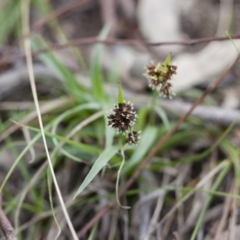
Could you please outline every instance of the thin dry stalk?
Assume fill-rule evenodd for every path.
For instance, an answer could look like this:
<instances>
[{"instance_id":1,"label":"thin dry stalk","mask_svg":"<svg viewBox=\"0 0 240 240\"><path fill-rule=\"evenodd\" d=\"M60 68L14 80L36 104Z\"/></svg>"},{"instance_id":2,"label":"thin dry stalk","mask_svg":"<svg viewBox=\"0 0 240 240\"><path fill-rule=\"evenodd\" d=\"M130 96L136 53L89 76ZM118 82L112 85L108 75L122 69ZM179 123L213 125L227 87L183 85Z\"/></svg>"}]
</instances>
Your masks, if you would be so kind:
<instances>
[{"instance_id":1,"label":"thin dry stalk","mask_svg":"<svg viewBox=\"0 0 240 240\"><path fill-rule=\"evenodd\" d=\"M207 195L203 193L197 193L194 198L190 212L184 225L185 230L186 229L189 229L196 220L198 217L201 211L203 203L204 202L206 201ZM216 155L216 151L213 151L211 154L209 161L206 162L203 167L203 170L199 175L201 179L201 180L205 178L209 171L210 171L216 168L216 160L217 156ZM205 184L203 187L204 192L205 191L209 191L211 187L212 183L212 179L209 179ZM202 227L203 225L205 223L202 223Z\"/></svg>"},{"instance_id":2,"label":"thin dry stalk","mask_svg":"<svg viewBox=\"0 0 240 240\"><path fill-rule=\"evenodd\" d=\"M151 238L152 235L156 229L154 227L158 221L158 219L160 215L162 208L164 200L165 194L164 192L163 194L159 194L158 201L157 199L157 204L156 206L152 217L146 234L144 238L144 240L152 239ZM170 181L170 177L168 173L166 171L164 174L162 185L161 183L162 187L163 188L168 185Z\"/></svg>"},{"instance_id":3,"label":"thin dry stalk","mask_svg":"<svg viewBox=\"0 0 240 240\"><path fill-rule=\"evenodd\" d=\"M164 143L170 138L175 131L177 131L180 126L188 117L191 113L196 107L196 106L200 104L208 94L214 90L235 65L238 59L239 58L237 58L230 67L217 78L205 91L200 98L195 101L195 102L186 114L182 116L170 131L161 138L153 148L152 150L138 167L131 177L127 182L120 192L119 196L123 195L131 185L132 185L139 175L144 168L151 160L156 154L162 145ZM112 206L116 204L116 200L113 200L109 205L105 207L94 216L82 229L79 234L81 236L87 232L94 224L97 221L107 212L111 209Z\"/></svg>"},{"instance_id":4,"label":"thin dry stalk","mask_svg":"<svg viewBox=\"0 0 240 240\"><path fill-rule=\"evenodd\" d=\"M176 179L176 187L180 189L183 185L184 181L186 181L189 175L190 169L190 165L186 165L184 166L180 166L179 171L179 173ZM181 228L182 230L182 225L184 221L184 205L181 205L178 210L177 214L177 218L178 232ZM182 191L178 190L176 190L176 195L177 199L180 199L184 196L182 196Z\"/></svg>"},{"instance_id":5,"label":"thin dry stalk","mask_svg":"<svg viewBox=\"0 0 240 240\"><path fill-rule=\"evenodd\" d=\"M108 240L114 240L115 236L116 236L117 228L117 223L119 215L119 208L117 205L113 212L111 217L111 221L109 233Z\"/></svg>"},{"instance_id":6,"label":"thin dry stalk","mask_svg":"<svg viewBox=\"0 0 240 240\"><path fill-rule=\"evenodd\" d=\"M225 225L231 206L232 202L232 198L228 197L226 198L225 199L224 206L222 216L220 221L218 225L214 239L215 240L221 239L220 238ZM232 185L230 190L230 194L232 194L234 190L234 182L233 180Z\"/></svg>"},{"instance_id":7,"label":"thin dry stalk","mask_svg":"<svg viewBox=\"0 0 240 240\"><path fill-rule=\"evenodd\" d=\"M66 43L57 43L50 45L46 48L43 48L37 51L33 52L33 56L46 52L50 50L57 50L72 46L79 46L95 44L114 45L118 44L119 45L125 45L142 46L155 47L169 45L178 45L189 46L193 46L197 44L206 43L216 41L229 41L229 37L211 37L195 39L190 40L178 41L153 42L146 41L134 39L126 39L128 40L110 38L108 39L102 40L97 37L90 37L88 38L83 38L71 40ZM238 34L236 35L231 36L232 39L240 39L240 35Z\"/></svg>"},{"instance_id":8,"label":"thin dry stalk","mask_svg":"<svg viewBox=\"0 0 240 240\"><path fill-rule=\"evenodd\" d=\"M144 236L144 240L148 240L151 239L151 235L152 235L155 229L154 226L155 226L157 222L163 205L164 195L163 195L159 197L157 201L157 205L154 211L153 217L152 217L149 228L148 227L148 231L145 237Z\"/></svg>"},{"instance_id":9,"label":"thin dry stalk","mask_svg":"<svg viewBox=\"0 0 240 240\"><path fill-rule=\"evenodd\" d=\"M163 228L161 225L159 228L162 228L162 233L161 235L163 240L167 239L167 238L169 235L169 233L171 229L171 227L175 219L175 215L171 215L167 220Z\"/></svg>"},{"instance_id":10,"label":"thin dry stalk","mask_svg":"<svg viewBox=\"0 0 240 240\"><path fill-rule=\"evenodd\" d=\"M232 210L231 217L229 223L229 228L228 235L229 233L228 239L231 240L236 240L238 237L236 235L237 216L238 210L237 201L238 201L237 199L233 199L232 206ZM235 195L238 195L239 193L238 186L237 188L237 183L235 183L234 190Z\"/></svg>"},{"instance_id":11,"label":"thin dry stalk","mask_svg":"<svg viewBox=\"0 0 240 240\"><path fill-rule=\"evenodd\" d=\"M180 237L177 232L173 232L173 235L176 240L181 240Z\"/></svg>"},{"instance_id":12,"label":"thin dry stalk","mask_svg":"<svg viewBox=\"0 0 240 240\"><path fill-rule=\"evenodd\" d=\"M49 168L52 176L55 187L63 212L64 215L69 227L72 236L74 240L78 240L78 238L67 211L61 192L57 182L52 163L48 149L46 138L44 133L44 129L40 110L37 93L34 74L33 67L33 66L30 41L27 37L24 41L24 48L26 57L26 61L29 73L29 78L32 92L35 105L39 122L41 132L46 154L47 156ZM29 33L29 15L30 17L29 4L30 4L29 0L26 0L22 2L22 17L23 33ZM59 227L59 231L58 234L60 234L61 230ZM55 237L58 238L58 235Z\"/></svg>"},{"instance_id":13,"label":"thin dry stalk","mask_svg":"<svg viewBox=\"0 0 240 240\"><path fill-rule=\"evenodd\" d=\"M17 235L16 237L15 231L10 222L6 216L3 210L1 204L2 206L1 201L1 194L0 196L0 228L4 235L6 239L7 240L18 240Z\"/></svg>"}]
</instances>

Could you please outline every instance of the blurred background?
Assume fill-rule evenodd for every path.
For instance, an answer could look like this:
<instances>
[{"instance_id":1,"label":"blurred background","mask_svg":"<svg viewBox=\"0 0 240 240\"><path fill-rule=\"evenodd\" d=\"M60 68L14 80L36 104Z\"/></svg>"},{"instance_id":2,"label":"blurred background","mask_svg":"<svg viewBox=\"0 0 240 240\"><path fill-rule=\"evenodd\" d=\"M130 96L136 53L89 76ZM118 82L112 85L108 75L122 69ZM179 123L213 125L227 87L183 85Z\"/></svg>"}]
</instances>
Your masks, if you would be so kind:
<instances>
[{"instance_id":1,"label":"blurred background","mask_svg":"<svg viewBox=\"0 0 240 240\"><path fill-rule=\"evenodd\" d=\"M72 39L75 43L76 47L81 49L81 55L85 62L89 64L93 44L85 44L78 41L85 38L98 37L104 26L109 29L106 34L108 38L145 40L152 42L181 41L200 38L226 36L225 29L231 34L237 34L240 28L238 12L239 2L230 0L214 1L199 1L195 0L187 1L183 4L178 1L126 1L122 0L108 1L88 1L39 1L32 1L30 18L31 36L41 36L50 46L63 44ZM101 55L101 67L105 70L116 68L116 73L127 86L136 91L145 90L146 82L142 74L142 68L152 60L161 62L169 52L173 52L173 59L178 65L178 75L173 81L175 91L180 91L199 86L203 86L230 64L236 55L236 51L230 42L206 42L204 43L185 46L180 44L151 47L147 45L137 44L113 44L106 46ZM0 36L1 52L8 56L1 69L6 70L13 66L24 64L24 58L21 49L21 41L17 41L22 35L22 31L20 1L1 0L1 19ZM72 54L71 50L65 46L55 52L58 58L62 62L74 72L82 72L81 68ZM5 88L10 88L1 80L1 98L5 93ZM14 45L11 55L5 52L8 47Z\"/></svg>"},{"instance_id":2,"label":"blurred background","mask_svg":"<svg viewBox=\"0 0 240 240\"><path fill-rule=\"evenodd\" d=\"M120 201L132 207L128 212L116 205L84 233L83 228L115 195L116 173L121 162L121 157L117 155L76 200L71 199L93 164L108 142L105 138L106 134L115 141L113 133L108 133L105 127L104 118L86 124L82 130L71 136L72 142L68 142L62 150L54 150L68 135L74 127L97 112L99 107L87 105L107 101L102 110L113 106L116 96L117 82L121 81L125 97L133 101L136 106L139 116L138 130L143 131L143 138L148 144L136 149L131 147L126 154L128 161L122 174L121 186L129 179L160 137L164 135L201 95L214 80L234 62L237 57L240 45L240 0L30 0L0 0L0 182L2 183L3 209L11 221L20 239L55 239L58 231L51 209L52 204L62 231L58 239L73 239L68 228L60 207L45 160L44 146L39 134L39 127L31 90L23 43L26 38L30 39L33 61L33 67L44 126L50 126L46 129L48 146L51 152L57 178L74 227L80 239L174 239L173 232L177 231L181 239L189 239L222 240L229 233L236 240L240 233L238 207L240 198L227 198L228 194L239 194L239 164L240 122L237 118L240 105L239 97L240 89L239 81L240 73L238 61L215 90L204 101L176 133L159 150L151 162L142 172L131 188ZM156 63L163 61L171 51L172 61L177 67L177 75L171 80L176 97L172 100L158 100L153 121L150 113L153 109L148 80L143 75L146 66L152 61ZM209 180L207 177L210 171L216 168L224 159L233 165L222 178L218 174ZM196 192L171 215L164 217L192 188ZM29 33L24 32L24 18L28 16L29 7ZM206 183L201 185L206 193L196 191L203 178ZM52 193L53 202L49 201L48 187ZM234 39L234 43L227 38L226 30ZM166 185L172 190L163 190ZM21 126L32 126L27 130ZM101 40L104 44L96 44ZM159 43L154 46L149 43Z\"/></svg>"}]
</instances>

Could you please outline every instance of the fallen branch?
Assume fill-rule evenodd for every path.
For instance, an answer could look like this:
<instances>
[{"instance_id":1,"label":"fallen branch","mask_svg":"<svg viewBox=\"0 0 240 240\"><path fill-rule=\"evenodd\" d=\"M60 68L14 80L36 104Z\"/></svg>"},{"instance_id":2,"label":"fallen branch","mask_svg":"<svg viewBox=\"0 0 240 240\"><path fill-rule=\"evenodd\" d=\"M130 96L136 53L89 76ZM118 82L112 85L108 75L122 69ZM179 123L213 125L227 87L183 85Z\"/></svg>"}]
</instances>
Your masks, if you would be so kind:
<instances>
[{"instance_id":1,"label":"fallen branch","mask_svg":"<svg viewBox=\"0 0 240 240\"><path fill-rule=\"evenodd\" d=\"M94 37L75 39L71 40L66 43L57 43L49 45L47 48L44 48L37 51L33 52L34 57L35 56L41 53L54 50L57 50L72 46L79 46L96 44L113 45L119 44L120 45L129 45L140 46L157 47L167 45L174 45L193 46L199 44L206 43L214 41L229 41L229 37L225 36L226 37L211 37L195 39L186 40L178 41L173 41L155 42L151 42L142 40L134 39L117 39L111 38L103 40L99 39L98 37ZM238 34L236 35L231 36L232 39L240 39L240 35Z\"/></svg>"}]
</instances>

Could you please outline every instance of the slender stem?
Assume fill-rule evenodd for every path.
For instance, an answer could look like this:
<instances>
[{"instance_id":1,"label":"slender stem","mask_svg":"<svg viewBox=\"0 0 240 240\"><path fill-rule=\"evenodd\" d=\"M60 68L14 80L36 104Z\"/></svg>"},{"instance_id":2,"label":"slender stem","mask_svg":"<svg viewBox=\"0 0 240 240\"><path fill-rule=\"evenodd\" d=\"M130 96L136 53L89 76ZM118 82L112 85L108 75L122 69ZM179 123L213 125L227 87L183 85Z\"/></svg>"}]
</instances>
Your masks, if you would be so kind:
<instances>
[{"instance_id":1,"label":"slender stem","mask_svg":"<svg viewBox=\"0 0 240 240\"><path fill-rule=\"evenodd\" d=\"M116 200L118 205L122 208L126 209L130 209L130 207L129 206L125 206L121 205L119 197L119 193L118 191L119 187L119 183L121 171L124 165L125 161L125 159L124 148L121 148L120 153L121 151L122 161L118 171L116 185Z\"/></svg>"},{"instance_id":2,"label":"slender stem","mask_svg":"<svg viewBox=\"0 0 240 240\"><path fill-rule=\"evenodd\" d=\"M155 90L154 90L152 95L151 102L151 109L150 120L150 124L151 122L154 126L155 120L155 112L154 110L156 105L158 94L159 93Z\"/></svg>"}]
</instances>

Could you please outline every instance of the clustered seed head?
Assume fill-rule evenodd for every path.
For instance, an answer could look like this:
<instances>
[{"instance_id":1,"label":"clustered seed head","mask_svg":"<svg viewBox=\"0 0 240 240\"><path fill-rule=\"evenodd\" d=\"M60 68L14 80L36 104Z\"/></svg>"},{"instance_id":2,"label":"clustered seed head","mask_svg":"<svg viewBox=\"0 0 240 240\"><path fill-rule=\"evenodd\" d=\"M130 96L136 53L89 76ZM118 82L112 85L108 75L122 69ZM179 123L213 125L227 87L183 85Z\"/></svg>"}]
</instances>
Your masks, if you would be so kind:
<instances>
[{"instance_id":1,"label":"clustered seed head","mask_svg":"<svg viewBox=\"0 0 240 240\"><path fill-rule=\"evenodd\" d=\"M112 113L107 116L108 120L108 125L118 130L119 132L124 133L129 130L136 120L136 113L137 112L133 111L133 105L129 103L119 103L119 104L115 106Z\"/></svg>"},{"instance_id":2,"label":"clustered seed head","mask_svg":"<svg viewBox=\"0 0 240 240\"><path fill-rule=\"evenodd\" d=\"M151 64L147 66L145 75L149 80L149 85L153 90L157 89L162 97L170 98L174 95L172 91L172 85L169 81L173 78L171 77L176 74L177 67L175 65L167 64L160 64L154 65L152 62Z\"/></svg>"},{"instance_id":3,"label":"clustered seed head","mask_svg":"<svg viewBox=\"0 0 240 240\"><path fill-rule=\"evenodd\" d=\"M127 144L131 145L135 145L138 144L141 137L140 138L140 133L135 131L132 131L128 133L125 140Z\"/></svg>"},{"instance_id":4,"label":"clustered seed head","mask_svg":"<svg viewBox=\"0 0 240 240\"><path fill-rule=\"evenodd\" d=\"M134 131L132 131L132 126L135 124L137 116L132 104L128 102L128 103L123 102L116 105L115 106L111 113L107 116L108 122L108 126L110 126L115 129L120 133L126 134L126 137L125 142L130 145L137 144L139 140L139 133Z\"/></svg>"}]
</instances>

